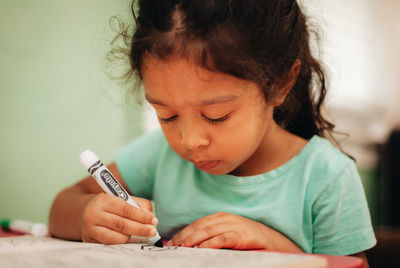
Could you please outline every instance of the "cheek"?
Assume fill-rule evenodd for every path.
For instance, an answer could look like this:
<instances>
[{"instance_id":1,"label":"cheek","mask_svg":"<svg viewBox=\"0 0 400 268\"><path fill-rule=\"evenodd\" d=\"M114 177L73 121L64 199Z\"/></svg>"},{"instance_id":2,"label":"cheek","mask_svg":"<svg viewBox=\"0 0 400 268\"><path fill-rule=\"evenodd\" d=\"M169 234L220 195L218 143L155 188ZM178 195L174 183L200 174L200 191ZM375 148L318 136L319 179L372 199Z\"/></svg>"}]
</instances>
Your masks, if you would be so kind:
<instances>
[{"instance_id":1,"label":"cheek","mask_svg":"<svg viewBox=\"0 0 400 268\"><path fill-rule=\"evenodd\" d=\"M181 140L179 132L175 128L164 124L160 124L165 137L168 143L175 152L178 153L181 157L185 158L184 155L185 151L183 146L181 144Z\"/></svg>"},{"instance_id":2,"label":"cheek","mask_svg":"<svg viewBox=\"0 0 400 268\"><path fill-rule=\"evenodd\" d=\"M245 130L237 128L237 129L233 131L229 131L226 135L222 135L217 138L217 142L215 144L215 149L224 154L227 159L231 159L233 160L239 158L247 157L253 151L256 146L255 142L254 142L256 138L253 132L249 129Z\"/></svg>"},{"instance_id":3,"label":"cheek","mask_svg":"<svg viewBox=\"0 0 400 268\"><path fill-rule=\"evenodd\" d=\"M219 136L218 140L219 150L223 150L225 156L232 158L245 158L250 156L258 147L265 134L265 131L267 127L267 120L253 119L247 119L245 124L241 123L239 128L238 125L240 124L235 124L231 129L227 130L224 134Z\"/></svg>"}]
</instances>

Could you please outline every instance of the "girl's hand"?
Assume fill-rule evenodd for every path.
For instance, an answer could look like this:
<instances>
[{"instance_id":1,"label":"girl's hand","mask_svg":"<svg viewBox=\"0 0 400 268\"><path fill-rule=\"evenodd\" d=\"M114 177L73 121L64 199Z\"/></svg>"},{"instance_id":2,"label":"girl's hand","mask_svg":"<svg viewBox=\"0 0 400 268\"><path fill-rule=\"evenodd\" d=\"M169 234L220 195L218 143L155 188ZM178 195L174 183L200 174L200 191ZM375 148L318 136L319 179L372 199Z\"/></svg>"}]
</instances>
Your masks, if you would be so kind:
<instances>
[{"instance_id":1,"label":"girl's hand","mask_svg":"<svg viewBox=\"0 0 400 268\"><path fill-rule=\"evenodd\" d=\"M125 201L117 197L108 194L100 193L95 196L89 201L84 210L82 216L81 221L82 241L107 244L119 244L128 242L131 235L146 237L150 237L156 234L156 226L158 221L152 213L152 206L150 201L142 198L136 198L131 196L134 200L141 208L141 210L129 204Z\"/></svg>"},{"instance_id":2,"label":"girl's hand","mask_svg":"<svg viewBox=\"0 0 400 268\"><path fill-rule=\"evenodd\" d=\"M278 232L260 223L241 216L223 212L219 212L200 219L187 226L170 240L166 245L171 246L199 247L204 248L220 248L243 249L257 249L280 250L290 252L303 252L299 247L287 238Z\"/></svg>"}]
</instances>

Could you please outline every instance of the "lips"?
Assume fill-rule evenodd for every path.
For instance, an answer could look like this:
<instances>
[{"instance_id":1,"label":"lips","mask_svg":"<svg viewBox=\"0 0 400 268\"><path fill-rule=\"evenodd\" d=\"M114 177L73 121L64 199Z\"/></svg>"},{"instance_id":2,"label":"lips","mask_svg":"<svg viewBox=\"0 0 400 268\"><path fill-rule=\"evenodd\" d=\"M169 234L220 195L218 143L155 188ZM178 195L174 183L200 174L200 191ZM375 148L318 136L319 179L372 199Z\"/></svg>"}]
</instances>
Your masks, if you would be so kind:
<instances>
[{"instance_id":1,"label":"lips","mask_svg":"<svg viewBox=\"0 0 400 268\"><path fill-rule=\"evenodd\" d=\"M220 161L216 160L211 160L213 161L200 161L194 162L195 166L200 169L206 171L210 170L214 168L218 165Z\"/></svg>"}]
</instances>

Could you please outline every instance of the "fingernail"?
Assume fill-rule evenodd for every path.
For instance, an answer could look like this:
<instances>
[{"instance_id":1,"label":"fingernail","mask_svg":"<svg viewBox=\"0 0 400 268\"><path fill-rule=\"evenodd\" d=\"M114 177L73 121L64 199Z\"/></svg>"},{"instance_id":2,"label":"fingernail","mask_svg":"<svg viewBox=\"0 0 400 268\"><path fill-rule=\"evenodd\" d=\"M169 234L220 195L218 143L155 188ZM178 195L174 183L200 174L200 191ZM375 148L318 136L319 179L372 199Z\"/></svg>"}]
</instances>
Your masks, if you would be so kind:
<instances>
[{"instance_id":1,"label":"fingernail","mask_svg":"<svg viewBox=\"0 0 400 268\"><path fill-rule=\"evenodd\" d=\"M182 243L178 244L178 247L184 247L184 245L185 244Z\"/></svg>"},{"instance_id":2,"label":"fingernail","mask_svg":"<svg viewBox=\"0 0 400 268\"><path fill-rule=\"evenodd\" d=\"M164 245L168 246L172 246L173 245L171 240L167 241L168 242Z\"/></svg>"},{"instance_id":3,"label":"fingernail","mask_svg":"<svg viewBox=\"0 0 400 268\"><path fill-rule=\"evenodd\" d=\"M195 245L194 248L199 248L199 245Z\"/></svg>"},{"instance_id":4,"label":"fingernail","mask_svg":"<svg viewBox=\"0 0 400 268\"><path fill-rule=\"evenodd\" d=\"M154 217L152 221L153 226L154 225L157 225L159 221L158 220L158 219Z\"/></svg>"}]
</instances>

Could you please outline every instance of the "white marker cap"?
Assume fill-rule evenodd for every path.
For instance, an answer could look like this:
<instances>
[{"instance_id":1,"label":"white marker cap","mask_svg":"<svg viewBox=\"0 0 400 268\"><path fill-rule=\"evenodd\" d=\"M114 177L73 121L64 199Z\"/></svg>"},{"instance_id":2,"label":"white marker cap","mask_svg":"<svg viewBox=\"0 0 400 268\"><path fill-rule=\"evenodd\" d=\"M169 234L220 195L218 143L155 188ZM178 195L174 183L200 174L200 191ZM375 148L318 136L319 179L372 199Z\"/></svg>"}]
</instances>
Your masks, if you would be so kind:
<instances>
[{"instance_id":1,"label":"white marker cap","mask_svg":"<svg viewBox=\"0 0 400 268\"><path fill-rule=\"evenodd\" d=\"M36 223L31 227L31 231L32 235L37 236L46 236L48 234L48 230L47 226L41 223Z\"/></svg>"},{"instance_id":2,"label":"white marker cap","mask_svg":"<svg viewBox=\"0 0 400 268\"><path fill-rule=\"evenodd\" d=\"M96 154L92 151L88 149L89 150L86 150L82 153L80 155L80 161L84 168L88 170L93 164L100 160Z\"/></svg>"}]
</instances>

